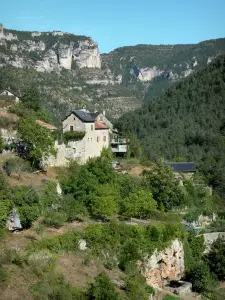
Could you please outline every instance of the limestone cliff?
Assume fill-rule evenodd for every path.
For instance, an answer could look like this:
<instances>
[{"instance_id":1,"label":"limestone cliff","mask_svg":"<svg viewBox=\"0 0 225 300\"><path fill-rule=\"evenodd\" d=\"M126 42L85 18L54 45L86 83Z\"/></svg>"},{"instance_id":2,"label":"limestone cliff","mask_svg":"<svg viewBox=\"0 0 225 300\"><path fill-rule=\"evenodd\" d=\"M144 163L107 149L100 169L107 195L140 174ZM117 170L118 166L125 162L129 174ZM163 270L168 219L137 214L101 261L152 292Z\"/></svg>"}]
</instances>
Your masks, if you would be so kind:
<instances>
[{"instance_id":1,"label":"limestone cliff","mask_svg":"<svg viewBox=\"0 0 225 300\"><path fill-rule=\"evenodd\" d=\"M98 44L94 42L91 38L83 36L78 36L68 33L58 31L48 32L28 32L5 30L1 24L0 31L0 52L1 56L0 63L0 67L6 65L11 65L18 68L34 68L38 71L56 71L63 68L71 70L73 68L101 68L101 60L98 48Z\"/></svg>"},{"instance_id":2,"label":"limestone cliff","mask_svg":"<svg viewBox=\"0 0 225 300\"><path fill-rule=\"evenodd\" d=\"M164 250L160 251L155 250L151 257L146 258L142 261L139 262L139 269L142 275L146 278L147 284L152 286L156 288L163 288L166 283L173 280L180 280L184 274L184 252L183 245L180 241L176 239L171 244L171 245Z\"/></svg>"}]
</instances>

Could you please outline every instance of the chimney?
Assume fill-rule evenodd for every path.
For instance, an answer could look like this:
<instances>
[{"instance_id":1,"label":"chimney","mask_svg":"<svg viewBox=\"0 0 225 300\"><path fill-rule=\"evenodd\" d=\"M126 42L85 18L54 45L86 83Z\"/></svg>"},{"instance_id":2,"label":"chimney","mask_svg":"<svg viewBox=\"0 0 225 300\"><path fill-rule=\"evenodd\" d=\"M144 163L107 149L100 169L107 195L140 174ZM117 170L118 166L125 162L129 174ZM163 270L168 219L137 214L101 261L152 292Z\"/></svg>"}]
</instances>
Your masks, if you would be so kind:
<instances>
[{"instance_id":1,"label":"chimney","mask_svg":"<svg viewBox=\"0 0 225 300\"><path fill-rule=\"evenodd\" d=\"M103 110L103 114L105 117L105 110Z\"/></svg>"}]
</instances>

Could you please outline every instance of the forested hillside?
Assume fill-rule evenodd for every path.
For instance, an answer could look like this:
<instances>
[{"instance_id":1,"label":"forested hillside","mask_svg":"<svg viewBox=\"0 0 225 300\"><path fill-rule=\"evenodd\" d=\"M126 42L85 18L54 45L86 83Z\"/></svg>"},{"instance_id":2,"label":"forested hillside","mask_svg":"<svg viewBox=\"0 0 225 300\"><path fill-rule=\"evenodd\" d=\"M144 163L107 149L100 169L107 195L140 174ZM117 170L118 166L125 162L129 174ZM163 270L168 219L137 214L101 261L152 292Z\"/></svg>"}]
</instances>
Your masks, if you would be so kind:
<instances>
[{"instance_id":1,"label":"forested hillside","mask_svg":"<svg viewBox=\"0 0 225 300\"><path fill-rule=\"evenodd\" d=\"M35 32L11 30L5 29L1 25L0 32L0 90L9 88L16 92L21 94L32 85L36 86L40 92L42 107L52 111L56 122L74 108L86 108L90 110L105 110L107 115L111 118L117 118L124 113L138 109L144 100L161 95L174 83L207 65L215 57L225 52L225 38L205 41L198 44L174 45L139 45L119 48L107 54L99 54L98 44L89 37L75 35L59 31L47 32Z\"/></svg>"},{"instance_id":2,"label":"forested hillside","mask_svg":"<svg viewBox=\"0 0 225 300\"><path fill-rule=\"evenodd\" d=\"M225 39L221 38L221 39L210 40L195 44L156 45L139 45L123 47L116 49L110 53L101 55L103 68L109 68L115 76L121 74L123 78L123 83L127 88L139 84L139 88L145 91L143 99L159 95L176 81L188 76L194 71L198 70L205 66L212 61L213 58L225 52ZM134 64L140 71L139 80L136 80L135 74L131 71ZM141 82L144 86L140 86Z\"/></svg>"},{"instance_id":3,"label":"forested hillside","mask_svg":"<svg viewBox=\"0 0 225 300\"><path fill-rule=\"evenodd\" d=\"M134 133L141 139L145 155L150 158L155 160L162 157L168 160L182 160L195 161L207 176L209 184L213 185L220 193L225 198L225 177L224 173L225 165L225 159L224 155L225 151L225 55L221 55L213 62L204 69L192 75L188 78L171 87L165 94L158 98L151 99L138 110L132 113L126 114L119 119L117 126L124 131L130 131Z\"/></svg>"}]
</instances>

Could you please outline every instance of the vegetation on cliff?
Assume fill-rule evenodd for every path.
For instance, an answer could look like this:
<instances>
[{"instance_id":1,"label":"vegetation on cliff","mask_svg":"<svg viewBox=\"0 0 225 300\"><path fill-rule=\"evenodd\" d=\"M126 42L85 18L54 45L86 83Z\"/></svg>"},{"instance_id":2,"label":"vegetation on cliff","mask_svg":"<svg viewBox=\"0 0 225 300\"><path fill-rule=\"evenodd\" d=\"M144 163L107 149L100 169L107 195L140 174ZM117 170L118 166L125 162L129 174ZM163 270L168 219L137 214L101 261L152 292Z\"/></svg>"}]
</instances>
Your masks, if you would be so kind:
<instances>
[{"instance_id":1,"label":"vegetation on cliff","mask_svg":"<svg viewBox=\"0 0 225 300\"><path fill-rule=\"evenodd\" d=\"M196 73L170 88L162 97L150 100L140 109L132 113L123 116L117 123L118 127L125 132L129 131L137 135L141 140L143 147L144 154L149 158L155 160L162 156L165 160L191 161L195 161L204 174L209 185L212 185L223 198L225 194L224 175L224 166L225 162L223 154L225 149L224 124L225 114L224 116L225 78L225 57L223 54L203 70Z\"/></svg>"}]
</instances>

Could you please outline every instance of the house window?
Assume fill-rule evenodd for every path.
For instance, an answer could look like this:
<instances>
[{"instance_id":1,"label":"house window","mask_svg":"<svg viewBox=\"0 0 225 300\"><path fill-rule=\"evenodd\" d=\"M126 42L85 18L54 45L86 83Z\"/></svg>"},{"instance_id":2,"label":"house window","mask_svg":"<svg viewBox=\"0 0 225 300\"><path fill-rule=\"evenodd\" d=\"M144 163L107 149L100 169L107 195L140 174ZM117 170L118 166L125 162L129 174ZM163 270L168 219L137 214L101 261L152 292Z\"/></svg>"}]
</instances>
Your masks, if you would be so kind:
<instances>
[{"instance_id":1,"label":"house window","mask_svg":"<svg viewBox=\"0 0 225 300\"><path fill-rule=\"evenodd\" d=\"M70 131L73 131L73 126L70 126Z\"/></svg>"},{"instance_id":2,"label":"house window","mask_svg":"<svg viewBox=\"0 0 225 300\"><path fill-rule=\"evenodd\" d=\"M75 120L76 120L75 116L74 119Z\"/></svg>"},{"instance_id":3,"label":"house window","mask_svg":"<svg viewBox=\"0 0 225 300\"><path fill-rule=\"evenodd\" d=\"M100 121L103 121L103 116L100 116Z\"/></svg>"},{"instance_id":4,"label":"house window","mask_svg":"<svg viewBox=\"0 0 225 300\"><path fill-rule=\"evenodd\" d=\"M97 140L98 143L100 141L100 137L98 135Z\"/></svg>"},{"instance_id":5,"label":"house window","mask_svg":"<svg viewBox=\"0 0 225 300\"><path fill-rule=\"evenodd\" d=\"M104 136L103 139L104 142L106 142L106 136Z\"/></svg>"},{"instance_id":6,"label":"house window","mask_svg":"<svg viewBox=\"0 0 225 300\"><path fill-rule=\"evenodd\" d=\"M92 143L92 139L91 137L91 141Z\"/></svg>"},{"instance_id":7,"label":"house window","mask_svg":"<svg viewBox=\"0 0 225 300\"><path fill-rule=\"evenodd\" d=\"M91 131L93 131L93 125L91 125Z\"/></svg>"}]
</instances>

